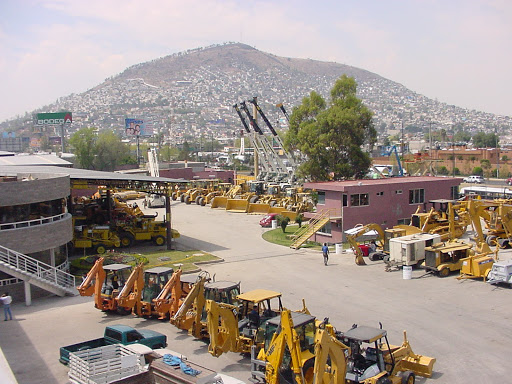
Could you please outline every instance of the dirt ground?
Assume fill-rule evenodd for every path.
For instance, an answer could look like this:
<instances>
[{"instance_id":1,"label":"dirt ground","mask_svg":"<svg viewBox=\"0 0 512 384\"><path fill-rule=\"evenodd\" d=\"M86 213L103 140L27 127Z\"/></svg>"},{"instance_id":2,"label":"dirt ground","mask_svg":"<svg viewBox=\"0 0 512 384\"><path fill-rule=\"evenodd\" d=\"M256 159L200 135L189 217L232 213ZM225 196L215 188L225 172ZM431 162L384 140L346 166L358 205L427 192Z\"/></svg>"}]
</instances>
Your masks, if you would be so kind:
<instances>
[{"instance_id":1,"label":"dirt ground","mask_svg":"<svg viewBox=\"0 0 512 384\"><path fill-rule=\"evenodd\" d=\"M312 314L321 319L327 316L340 332L348 330L354 323L378 327L380 322L387 331L391 343L400 345L405 329L414 352L437 358L432 379L418 378L417 383L492 383L508 381L507 361L512 343L511 320L512 310L510 305L512 290L505 287L495 287L477 280L456 280L455 275L445 278L425 274L423 270L413 270L411 280L403 279L402 271L385 272L383 262L370 262L365 266L356 266L351 253L331 254L329 265L324 267L321 252L308 250L294 250L268 243L260 238L265 230L258 225L261 216L226 212L198 206L172 202L172 225L182 233L175 245L181 249L198 249L223 258L224 262L203 266L217 280L241 281L242 291L265 288L283 292L283 305L291 310L301 308L303 297ZM206 343L195 340L166 322L107 314L94 309L92 297L51 297L35 300L30 308L18 303L13 306L14 321L1 323L0 345L19 383L66 383L68 368L58 363L59 347L85 340L100 337L106 325L119 323L156 330L167 335L170 348L187 356L190 360L248 382L250 368L249 359L232 353L215 358L208 354ZM511 251L500 252L501 259L511 258Z\"/></svg>"}]
</instances>

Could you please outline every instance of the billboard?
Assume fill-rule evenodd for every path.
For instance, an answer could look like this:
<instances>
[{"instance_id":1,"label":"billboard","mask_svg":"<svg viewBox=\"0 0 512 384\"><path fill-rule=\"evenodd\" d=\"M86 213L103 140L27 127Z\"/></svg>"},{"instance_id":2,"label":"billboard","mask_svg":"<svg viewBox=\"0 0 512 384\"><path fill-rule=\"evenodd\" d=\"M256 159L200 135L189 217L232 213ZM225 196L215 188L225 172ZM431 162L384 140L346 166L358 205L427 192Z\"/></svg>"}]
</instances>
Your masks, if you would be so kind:
<instances>
[{"instance_id":1,"label":"billboard","mask_svg":"<svg viewBox=\"0 0 512 384\"><path fill-rule=\"evenodd\" d=\"M148 121L144 119L126 118L125 121L125 134L128 136L153 136L153 121Z\"/></svg>"},{"instance_id":2,"label":"billboard","mask_svg":"<svg viewBox=\"0 0 512 384\"><path fill-rule=\"evenodd\" d=\"M53 125L72 124L72 112L60 112L58 113L38 113L36 117L36 125L42 126Z\"/></svg>"}]
</instances>

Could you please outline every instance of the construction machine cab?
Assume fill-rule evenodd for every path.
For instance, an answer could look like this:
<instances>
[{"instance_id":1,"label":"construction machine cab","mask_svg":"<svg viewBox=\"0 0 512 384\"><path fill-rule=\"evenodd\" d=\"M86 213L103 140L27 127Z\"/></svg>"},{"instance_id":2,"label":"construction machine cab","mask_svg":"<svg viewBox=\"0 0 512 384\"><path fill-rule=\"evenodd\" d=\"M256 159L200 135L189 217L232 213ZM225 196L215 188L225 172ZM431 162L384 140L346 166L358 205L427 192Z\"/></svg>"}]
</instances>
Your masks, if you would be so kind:
<instances>
[{"instance_id":1,"label":"construction machine cab","mask_svg":"<svg viewBox=\"0 0 512 384\"><path fill-rule=\"evenodd\" d=\"M170 279L174 271L172 268L166 267L155 267L144 271L144 287L141 298L142 301L151 303L155 299L166 284Z\"/></svg>"},{"instance_id":2,"label":"construction machine cab","mask_svg":"<svg viewBox=\"0 0 512 384\"><path fill-rule=\"evenodd\" d=\"M307 351L314 353L314 343L316 328L316 318L312 315L300 312L290 312L291 319L293 323L293 327L295 330L299 339L302 352ZM264 338L264 350L267 352L275 333L279 334L281 331L281 315L278 315L267 321L265 325Z\"/></svg>"},{"instance_id":3,"label":"construction machine cab","mask_svg":"<svg viewBox=\"0 0 512 384\"><path fill-rule=\"evenodd\" d=\"M103 265L103 269L105 273L105 278L103 282L96 282L102 284L100 297L95 298L97 308L103 310L116 310L115 298L124 286L132 270L132 266L125 264L112 264L108 265Z\"/></svg>"},{"instance_id":4,"label":"construction machine cab","mask_svg":"<svg viewBox=\"0 0 512 384\"><path fill-rule=\"evenodd\" d=\"M359 383L376 375L381 372L387 371L384 359L384 353L390 351L389 343L387 337L387 332L381 329L364 326L358 327L356 326L342 335L341 341L350 348L350 354L348 357L346 378L348 383ZM388 370L392 372L395 363L392 359L392 367Z\"/></svg>"},{"instance_id":5,"label":"construction machine cab","mask_svg":"<svg viewBox=\"0 0 512 384\"><path fill-rule=\"evenodd\" d=\"M238 324L239 331L246 336L254 336L258 330L258 328L263 326L266 321L279 315L282 310L281 293L274 291L262 289L257 289L238 295L236 300L239 300L240 309L239 316L240 320ZM251 312L254 310L258 312L257 321L251 318Z\"/></svg>"}]
</instances>

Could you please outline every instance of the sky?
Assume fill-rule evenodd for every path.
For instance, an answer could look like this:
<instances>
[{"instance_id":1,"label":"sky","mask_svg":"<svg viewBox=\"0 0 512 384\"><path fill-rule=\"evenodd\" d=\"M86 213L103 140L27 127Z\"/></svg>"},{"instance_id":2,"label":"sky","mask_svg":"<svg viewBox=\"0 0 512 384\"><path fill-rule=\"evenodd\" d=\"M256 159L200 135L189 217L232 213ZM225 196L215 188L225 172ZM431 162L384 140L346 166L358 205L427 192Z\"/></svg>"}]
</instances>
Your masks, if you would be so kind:
<instances>
[{"instance_id":1,"label":"sky","mask_svg":"<svg viewBox=\"0 0 512 384\"><path fill-rule=\"evenodd\" d=\"M227 42L242 42L265 52L280 56L338 62L368 70L405 86L411 90L437 100L461 107L512 117L512 0L253 0L186 0L0 0L0 122L55 102L59 97L81 93L124 71L127 67L189 49Z\"/></svg>"}]
</instances>

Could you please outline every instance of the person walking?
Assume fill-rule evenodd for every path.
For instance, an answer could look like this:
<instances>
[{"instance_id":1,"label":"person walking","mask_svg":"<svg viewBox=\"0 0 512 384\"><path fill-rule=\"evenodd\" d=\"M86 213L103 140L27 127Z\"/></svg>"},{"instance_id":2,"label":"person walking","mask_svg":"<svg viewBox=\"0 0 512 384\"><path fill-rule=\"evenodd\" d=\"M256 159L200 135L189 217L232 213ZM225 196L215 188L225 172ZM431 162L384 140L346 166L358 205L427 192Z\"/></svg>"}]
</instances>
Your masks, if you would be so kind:
<instances>
[{"instance_id":1,"label":"person walking","mask_svg":"<svg viewBox=\"0 0 512 384\"><path fill-rule=\"evenodd\" d=\"M324 265L327 266L328 261L329 249L327 245L327 243L324 243L322 247L323 256L324 260Z\"/></svg>"},{"instance_id":2,"label":"person walking","mask_svg":"<svg viewBox=\"0 0 512 384\"><path fill-rule=\"evenodd\" d=\"M4 311L5 320L3 321L12 320L12 315L10 307L10 305L12 302L12 298L7 291L0 297L1 302L2 300ZM9 319L7 318L8 316L9 314Z\"/></svg>"}]
</instances>

